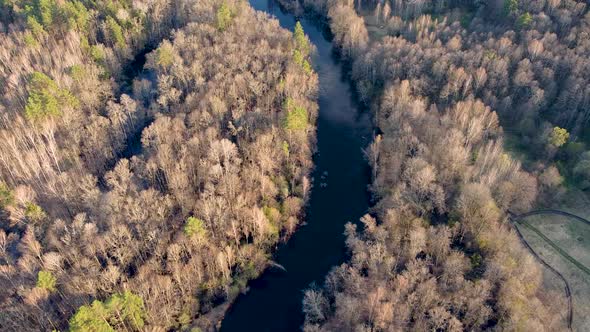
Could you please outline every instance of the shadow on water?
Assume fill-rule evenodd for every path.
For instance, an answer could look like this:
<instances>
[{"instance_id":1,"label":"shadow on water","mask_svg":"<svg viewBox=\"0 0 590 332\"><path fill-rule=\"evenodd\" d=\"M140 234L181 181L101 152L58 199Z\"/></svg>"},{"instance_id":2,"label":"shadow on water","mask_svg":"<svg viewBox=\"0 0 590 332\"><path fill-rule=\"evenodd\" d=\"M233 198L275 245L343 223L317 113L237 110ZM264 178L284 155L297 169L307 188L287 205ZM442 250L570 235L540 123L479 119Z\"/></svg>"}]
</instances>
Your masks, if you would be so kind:
<instances>
[{"instance_id":1,"label":"shadow on water","mask_svg":"<svg viewBox=\"0 0 590 332\"><path fill-rule=\"evenodd\" d=\"M124 93L130 95L133 93L133 80L137 78L141 79L147 77L146 72L144 68L147 58L146 59L147 54L153 51L157 46L149 44L142 50L137 54L134 57L127 65L125 65L122 71L122 81L121 88L119 94L123 94Z\"/></svg>"},{"instance_id":2,"label":"shadow on water","mask_svg":"<svg viewBox=\"0 0 590 332\"><path fill-rule=\"evenodd\" d=\"M157 86L157 79L153 71L144 69L147 58L145 56L157 48L157 44L149 44L140 52L136 55L130 63L125 66L122 72L123 76L119 93L116 99L119 99L123 93L132 96L133 96L133 83L135 79L139 80L146 79L152 82L153 86ZM133 156L140 154L142 150L141 140L143 129L150 125L153 119L146 119L145 123L135 132L128 137L126 147L118 157L129 159Z\"/></svg>"},{"instance_id":3,"label":"shadow on water","mask_svg":"<svg viewBox=\"0 0 590 332\"><path fill-rule=\"evenodd\" d=\"M157 47L157 43L149 44L132 58L122 69L122 76L118 79L119 89L115 92L115 96L114 100L120 101L123 93L133 98L133 84L134 80L148 79L155 86L157 86L157 79L153 71L144 69L147 58L145 57ZM134 156L138 155L142 153L142 147L141 140L143 129L152 124L153 118L146 115L142 116L142 123L134 130L127 135L125 142L125 148L118 152L117 157L112 159L106 165L108 170L112 170L120 159L130 159ZM98 182L99 188L104 191L108 190L105 178L100 176ZM148 105L143 105L144 109Z\"/></svg>"},{"instance_id":4,"label":"shadow on water","mask_svg":"<svg viewBox=\"0 0 590 332\"><path fill-rule=\"evenodd\" d=\"M368 111L364 112L355 100L351 85L346 76L343 65L334 54L329 35L315 19L302 18L301 23L306 33L317 49L312 63L319 76L320 91L319 100L319 114L317 124L318 152L314 157L315 169L313 173L314 185L306 212L306 226L302 226L287 243L280 246L274 257L275 261L287 270L269 268L260 277L249 284L249 292L238 297L225 316L221 327L221 331L299 331L303 322L301 303L304 290L312 283L321 284L331 268L344 262L346 257L344 227L346 222L356 222L368 209L369 197L366 186L371 182L368 164L364 159L362 150L372 138L372 126ZM296 20L295 16L284 12L271 0L249 0L252 7L276 17L284 28L293 30Z\"/></svg>"}]
</instances>

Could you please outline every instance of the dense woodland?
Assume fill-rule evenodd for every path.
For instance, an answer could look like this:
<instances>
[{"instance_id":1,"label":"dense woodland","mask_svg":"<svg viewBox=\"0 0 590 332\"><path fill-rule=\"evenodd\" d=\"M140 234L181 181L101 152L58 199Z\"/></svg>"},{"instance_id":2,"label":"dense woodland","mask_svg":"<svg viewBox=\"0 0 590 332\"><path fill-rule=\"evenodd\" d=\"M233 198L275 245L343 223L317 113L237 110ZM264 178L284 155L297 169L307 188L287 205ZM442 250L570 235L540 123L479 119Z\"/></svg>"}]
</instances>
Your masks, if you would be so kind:
<instances>
[{"instance_id":1,"label":"dense woodland","mask_svg":"<svg viewBox=\"0 0 590 332\"><path fill-rule=\"evenodd\" d=\"M386 1L382 3L310 0L303 3L307 8L327 17L336 44L351 64L351 75L361 99L372 108L378 133L366 153L373 170L374 209L362 219L362 231L350 223L346 230L351 261L336 268L327 276L324 286L308 289L303 305L306 316L305 331L488 330L492 329L536 331L563 329L559 297L539 289L542 278L540 267L525 250L507 223L507 212L519 213L530 209L537 199L551 199L565 178L583 188L587 187L588 152L584 152L589 118L589 14L586 2L567 0L534 1L520 0L492 1ZM521 141L531 161L524 172L519 162L506 152L504 139ZM369 18L377 22L372 27L366 23Z\"/></svg>"},{"instance_id":2,"label":"dense woodland","mask_svg":"<svg viewBox=\"0 0 590 332\"><path fill-rule=\"evenodd\" d=\"M318 79L310 64L313 47L298 24L292 33L281 28L276 20L252 10L246 2L230 0L174 1L0 0L0 311L0 331L114 331L212 329L230 301L267 266L273 249L297 229L310 189L311 156L315 149ZM520 213L559 194L565 184L590 190L590 87L590 14L584 0L357 0L281 0L290 8L304 8L326 18L340 53L350 64L350 74L361 101L371 108L377 133L365 153L373 171L372 194L375 204L359 225L348 224L345 231L351 260L329 272L324 284L305 291L305 331L494 330L542 331L563 329L560 296L541 290L542 270L520 243L506 220L509 213ZM507 147L527 155L524 166L508 152Z\"/></svg>"},{"instance_id":3,"label":"dense woodland","mask_svg":"<svg viewBox=\"0 0 590 332\"><path fill-rule=\"evenodd\" d=\"M148 330L161 331L194 327L207 328L217 323L208 313L232 298L268 264L270 250L296 230L311 185L307 177L315 144L317 77L308 62L312 48L299 25L293 34L279 27L278 22L251 9L246 3L229 1L97 1L1 0L0 9L0 221L0 331L75 331ZM147 55L144 68L135 68L145 52L154 49Z\"/></svg>"}]
</instances>

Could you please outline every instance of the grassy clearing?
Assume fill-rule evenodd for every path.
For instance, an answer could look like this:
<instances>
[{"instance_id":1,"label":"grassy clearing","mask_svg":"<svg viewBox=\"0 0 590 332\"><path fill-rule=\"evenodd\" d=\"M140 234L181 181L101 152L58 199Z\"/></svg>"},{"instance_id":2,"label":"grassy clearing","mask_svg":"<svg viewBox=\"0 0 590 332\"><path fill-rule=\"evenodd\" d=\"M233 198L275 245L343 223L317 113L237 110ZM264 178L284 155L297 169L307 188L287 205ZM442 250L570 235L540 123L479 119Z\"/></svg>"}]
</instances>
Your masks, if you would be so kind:
<instances>
[{"instance_id":1,"label":"grassy clearing","mask_svg":"<svg viewBox=\"0 0 590 332\"><path fill-rule=\"evenodd\" d=\"M568 281L572 292L574 313L572 326L575 331L590 331L590 276L584 268L590 267L590 227L574 219L557 215L529 216L524 223L517 226L534 250L545 260L556 269L561 272ZM587 197L578 195L569 198L553 208L558 208L572 212L587 218L590 205L583 205ZM548 293L555 293L560 292L563 299L563 286L554 274L548 271L543 271L544 280L543 285Z\"/></svg>"},{"instance_id":2,"label":"grassy clearing","mask_svg":"<svg viewBox=\"0 0 590 332\"><path fill-rule=\"evenodd\" d=\"M540 230L525 221L524 220L521 224L535 233L540 237L548 244L558 253L564 258L569 261L590 277L590 270L586 266L576 259L574 258L554 242L543 234ZM572 241L572 237L565 239L568 241ZM577 238L581 241L582 241L582 238Z\"/></svg>"}]
</instances>

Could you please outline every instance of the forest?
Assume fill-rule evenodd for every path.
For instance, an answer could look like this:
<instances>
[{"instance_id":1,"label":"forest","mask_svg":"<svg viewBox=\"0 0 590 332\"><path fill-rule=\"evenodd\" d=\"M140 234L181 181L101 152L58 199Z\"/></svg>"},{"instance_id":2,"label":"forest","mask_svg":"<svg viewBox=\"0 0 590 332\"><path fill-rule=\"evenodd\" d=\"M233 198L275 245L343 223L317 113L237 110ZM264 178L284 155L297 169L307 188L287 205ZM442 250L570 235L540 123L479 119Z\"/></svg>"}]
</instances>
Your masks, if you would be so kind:
<instances>
[{"instance_id":1,"label":"forest","mask_svg":"<svg viewBox=\"0 0 590 332\"><path fill-rule=\"evenodd\" d=\"M0 330L5 331L161 331L211 327L223 307L266 267L275 244L289 237L301 220L310 185L308 177L315 144L317 77L308 64L311 45L300 27L293 33L281 28L279 24L240 1L101 1L7 0L0 1L0 116Z\"/></svg>"},{"instance_id":2,"label":"forest","mask_svg":"<svg viewBox=\"0 0 590 332\"><path fill-rule=\"evenodd\" d=\"M351 64L351 78L362 101L370 107L378 131L366 153L374 175L371 190L375 205L361 220L362 230L354 224L347 224L346 231L350 261L333 269L322 286L308 289L304 298L305 331L491 330L526 331L564 330L559 297L542 289L540 266L526 250L508 224L509 214L527 211L540 201L552 200L563 191L565 182L587 190L588 97L589 33L590 14L584 1L543 1L510 0L502 1L339 1L305 0L302 6L326 18L340 52ZM506 140L516 141L531 161L526 168L506 151Z\"/></svg>"},{"instance_id":3,"label":"forest","mask_svg":"<svg viewBox=\"0 0 590 332\"><path fill-rule=\"evenodd\" d=\"M0 0L0 331L215 331L232 302L273 263L273 253L305 224L307 203L319 184L312 176L317 148L321 80L314 68L315 48L298 22L292 32L282 27L276 19L240 0L108 0ZM375 131L363 152L371 172L371 207L360 221L345 224L347 261L332 268L321 283L302 290L303 331L565 331L562 295L543 289L543 269L518 238L508 218L561 198L571 187L585 194L590 190L590 17L586 1L574 0L277 0L285 9L325 22L360 104L370 112Z\"/></svg>"}]
</instances>

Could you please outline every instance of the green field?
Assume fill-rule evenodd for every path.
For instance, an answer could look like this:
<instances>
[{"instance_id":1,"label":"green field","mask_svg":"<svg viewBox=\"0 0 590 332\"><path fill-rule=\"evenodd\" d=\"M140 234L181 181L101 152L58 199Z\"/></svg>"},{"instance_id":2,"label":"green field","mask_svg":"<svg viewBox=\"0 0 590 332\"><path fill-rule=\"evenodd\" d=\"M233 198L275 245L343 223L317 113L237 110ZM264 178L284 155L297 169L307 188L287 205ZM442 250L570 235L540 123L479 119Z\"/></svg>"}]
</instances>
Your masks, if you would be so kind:
<instances>
[{"instance_id":1,"label":"green field","mask_svg":"<svg viewBox=\"0 0 590 332\"><path fill-rule=\"evenodd\" d=\"M543 215L541 216L531 216L526 218L517 226L531 247L548 263L556 269L561 272L570 285L573 299L573 331L590 331L590 226L572 218L558 215ZM586 196L580 193L571 192L567 194L559 205L551 207L574 213L585 218L590 217L588 211L590 207ZM561 292L559 303L564 299L563 284L554 274L544 267L544 286L548 294L556 295ZM549 302L554 300L548 297Z\"/></svg>"}]
</instances>

